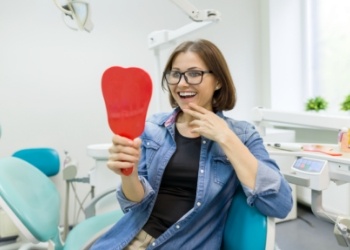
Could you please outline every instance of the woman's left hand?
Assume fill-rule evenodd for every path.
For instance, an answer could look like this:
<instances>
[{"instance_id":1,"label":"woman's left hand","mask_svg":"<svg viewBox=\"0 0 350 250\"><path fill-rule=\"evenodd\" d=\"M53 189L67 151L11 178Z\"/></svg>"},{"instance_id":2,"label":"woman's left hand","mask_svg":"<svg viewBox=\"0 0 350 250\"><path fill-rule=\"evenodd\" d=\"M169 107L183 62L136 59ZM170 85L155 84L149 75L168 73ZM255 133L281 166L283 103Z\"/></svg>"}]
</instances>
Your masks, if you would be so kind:
<instances>
[{"instance_id":1,"label":"woman's left hand","mask_svg":"<svg viewBox=\"0 0 350 250\"><path fill-rule=\"evenodd\" d=\"M189 103L189 109L183 109L183 112L190 115L195 118L190 124L194 127L191 131L193 133L197 133L205 137L214 141L221 142L219 141L224 140L228 133L232 133L224 119L216 115L215 113L193 103Z\"/></svg>"}]
</instances>

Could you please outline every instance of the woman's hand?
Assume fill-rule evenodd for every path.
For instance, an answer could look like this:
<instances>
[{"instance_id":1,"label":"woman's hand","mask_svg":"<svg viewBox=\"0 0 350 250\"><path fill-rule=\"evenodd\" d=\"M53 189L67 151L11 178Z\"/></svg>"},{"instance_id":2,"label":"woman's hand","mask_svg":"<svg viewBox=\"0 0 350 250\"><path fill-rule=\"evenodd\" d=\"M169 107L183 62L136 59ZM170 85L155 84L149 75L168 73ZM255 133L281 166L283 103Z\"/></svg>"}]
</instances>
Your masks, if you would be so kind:
<instances>
[{"instance_id":1,"label":"woman's hand","mask_svg":"<svg viewBox=\"0 0 350 250\"><path fill-rule=\"evenodd\" d=\"M107 164L108 168L118 174L123 176L122 169L132 168L133 170L131 175L137 176L137 172L134 167L137 167L140 157L141 151L140 145L141 147L141 139L137 138L133 140L118 135L114 135L112 139L112 145L109 149L110 155Z\"/></svg>"},{"instance_id":2,"label":"woman's hand","mask_svg":"<svg viewBox=\"0 0 350 250\"><path fill-rule=\"evenodd\" d=\"M232 167L234 168L239 179L243 184L252 189L255 189L255 182L257 173L258 163L256 158L235 134L229 128L225 121L214 113L206 109L195 104L189 103L189 109L184 109L183 112L192 116L194 119L191 123L194 127L191 131L197 133L217 142L221 147L231 163Z\"/></svg>"},{"instance_id":3,"label":"woman's hand","mask_svg":"<svg viewBox=\"0 0 350 250\"><path fill-rule=\"evenodd\" d=\"M227 123L221 118L214 113L194 103L189 104L190 109L183 109L183 112L192 116L195 119L189 124L194 127L191 131L193 133L197 133L205 137L214 141L219 142L226 139L228 134L232 134L232 131L228 127Z\"/></svg>"}]
</instances>

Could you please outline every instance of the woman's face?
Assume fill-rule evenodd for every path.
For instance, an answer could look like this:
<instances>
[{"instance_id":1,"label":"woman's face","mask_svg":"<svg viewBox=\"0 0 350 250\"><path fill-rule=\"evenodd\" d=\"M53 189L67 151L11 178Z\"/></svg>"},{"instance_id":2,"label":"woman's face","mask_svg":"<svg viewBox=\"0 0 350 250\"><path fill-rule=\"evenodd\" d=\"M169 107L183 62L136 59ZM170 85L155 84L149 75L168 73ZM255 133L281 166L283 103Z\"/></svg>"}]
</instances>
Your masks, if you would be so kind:
<instances>
[{"instance_id":1,"label":"woman's face","mask_svg":"<svg viewBox=\"0 0 350 250\"><path fill-rule=\"evenodd\" d=\"M212 111L212 102L214 91L221 87L217 84L217 80L213 74L209 73L203 73L202 83L195 85L188 84L185 80L185 78L182 74L180 81L177 85L168 85L172 95L178 105L181 109L188 108L188 103L194 103L207 109ZM183 52L177 55L173 62L171 71L176 71L182 73L188 71L206 71L210 70L196 53L188 51L189 52Z\"/></svg>"}]
</instances>

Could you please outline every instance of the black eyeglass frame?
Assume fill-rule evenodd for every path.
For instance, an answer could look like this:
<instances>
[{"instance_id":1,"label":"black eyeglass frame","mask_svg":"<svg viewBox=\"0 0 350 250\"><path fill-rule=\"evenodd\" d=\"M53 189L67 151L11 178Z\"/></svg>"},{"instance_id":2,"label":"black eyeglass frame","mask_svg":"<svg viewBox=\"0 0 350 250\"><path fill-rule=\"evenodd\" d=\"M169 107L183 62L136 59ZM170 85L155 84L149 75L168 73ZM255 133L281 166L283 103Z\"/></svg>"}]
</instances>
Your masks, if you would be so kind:
<instances>
[{"instance_id":1,"label":"black eyeglass frame","mask_svg":"<svg viewBox=\"0 0 350 250\"><path fill-rule=\"evenodd\" d=\"M174 70L169 70L171 71L166 71L164 74L164 78L166 81L168 85L176 85L180 83L182 76L183 76L187 84L192 85L198 85L202 83L204 74L209 73L214 73L210 70L189 70L182 72ZM186 73L189 73L187 72L192 72L201 73L201 81L200 79L199 83L192 83L188 82L188 77L187 79ZM169 83L168 78L167 80L167 75L168 75L172 72L176 72L180 74L180 76L177 83Z\"/></svg>"}]
</instances>

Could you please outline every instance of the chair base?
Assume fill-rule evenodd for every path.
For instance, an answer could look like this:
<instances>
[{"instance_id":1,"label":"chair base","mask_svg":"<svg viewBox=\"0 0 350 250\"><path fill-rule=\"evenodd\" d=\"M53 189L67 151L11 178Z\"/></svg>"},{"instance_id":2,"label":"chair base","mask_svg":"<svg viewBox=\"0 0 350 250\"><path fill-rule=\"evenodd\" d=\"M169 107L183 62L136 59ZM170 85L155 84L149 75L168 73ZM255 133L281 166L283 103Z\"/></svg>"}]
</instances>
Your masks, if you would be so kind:
<instances>
[{"instance_id":1,"label":"chair base","mask_svg":"<svg viewBox=\"0 0 350 250\"><path fill-rule=\"evenodd\" d=\"M0 250L18 250L24 242L22 241L21 237L16 237L18 238L14 240L4 241L0 243Z\"/></svg>"}]
</instances>

